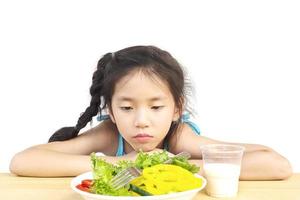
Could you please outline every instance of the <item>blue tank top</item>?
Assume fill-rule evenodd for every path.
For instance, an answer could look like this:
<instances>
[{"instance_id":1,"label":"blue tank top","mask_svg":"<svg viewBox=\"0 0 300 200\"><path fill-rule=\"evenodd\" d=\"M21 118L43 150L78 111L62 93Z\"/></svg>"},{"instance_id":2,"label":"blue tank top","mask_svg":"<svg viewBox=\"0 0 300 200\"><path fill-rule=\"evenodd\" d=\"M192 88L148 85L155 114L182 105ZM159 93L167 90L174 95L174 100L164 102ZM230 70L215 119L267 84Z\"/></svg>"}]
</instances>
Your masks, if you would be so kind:
<instances>
[{"instance_id":1,"label":"blue tank top","mask_svg":"<svg viewBox=\"0 0 300 200\"><path fill-rule=\"evenodd\" d=\"M180 120L183 124L184 123L188 124L196 135L200 135L200 129L197 124L193 123L195 122L190 121L190 117L189 113L186 113L182 115ZM121 134L119 132L118 137L118 148L116 154L116 156L121 156L125 155L124 148L124 140ZM110 119L109 115L100 115L97 117L97 121L101 121ZM164 145L164 149L168 150L168 145L166 142Z\"/></svg>"}]
</instances>

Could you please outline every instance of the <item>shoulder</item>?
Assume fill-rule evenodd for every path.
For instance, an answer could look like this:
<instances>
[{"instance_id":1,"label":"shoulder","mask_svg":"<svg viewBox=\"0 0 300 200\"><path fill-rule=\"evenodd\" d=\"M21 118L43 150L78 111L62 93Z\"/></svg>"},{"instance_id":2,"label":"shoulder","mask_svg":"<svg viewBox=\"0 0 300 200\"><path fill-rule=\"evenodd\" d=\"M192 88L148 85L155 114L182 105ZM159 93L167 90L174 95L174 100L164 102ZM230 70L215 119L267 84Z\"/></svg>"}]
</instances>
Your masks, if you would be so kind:
<instances>
[{"instance_id":1,"label":"shoulder","mask_svg":"<svg viewBox=\"0 0 300 200\"><path fill-rule=\"evenodd\" d=\"M118 142L118 131L116 127L112 121L110 120L105 120L96 126L82 133L77 137L69 141L72 141L73 145L77 145L81 147L81 149L85 149L85 153L88 154L92 152L102 152L107 155L114 155L115 152L117 148Z\"/></svg>"},{"instance_id":2,"label":"shoulder","mask_svg":"<svg viewBox=\"0 0 300 200\"><path fill-rule=\"evenodd\" d=\"M34 148L45 149L63 153L72 154L84 155L88 155L93 152L102 152L107 155L114 155L117 150L118 140L118 134L117 129L114 125L110 120L106 120L95 127L88 130L80 134L76 137L72 139L64 141L58 141L44 144L36 145L29 148Z\"/></svg>"},{"instance_id":3,"label":"shoulder","mask_svg":"<svg viewBox=\"0 0 300 200\"><path fill-rule=\"evenodd\" d=\"M185 123L180 123L180 125L177 132L170 138L170 151L175 154L183 151L187 151L191 153L193 157L197 158L201 157L201 153L200 148L201 145L209 144L219 142L215 140L210 138L198 135L197 135L189 125Z\"/></svg>"},{"instance_id":4,"label":"shoulder","mask_svg":"<svg viewBox=\"0 0 300 200\"><path fill-rule=\"evenodd\" d=\"M91 152L102 152L107 155L114 155L117 150L118 144L118 130L115 124L110 120L105 120L95 127L83 133L78 136L78 139L82 138L85 142L87 145L91 146Z\"/></svg>"},{"instance_id":5,"label":"shoulder","mask_svg":"<svg viewBox=\"0 0 300 200\"><path fill-rule=\"evenodd\" d=\"M190 140L193 136L193 134L196 135L192 132L194 131L185 123L180 123L178 128L176 132L177 133L172 133L171 138L170 136L169 144L170 150L172 153L176 153L176 154L184 150L186 145L186 142Z\"/></svg>"}]
</instances>

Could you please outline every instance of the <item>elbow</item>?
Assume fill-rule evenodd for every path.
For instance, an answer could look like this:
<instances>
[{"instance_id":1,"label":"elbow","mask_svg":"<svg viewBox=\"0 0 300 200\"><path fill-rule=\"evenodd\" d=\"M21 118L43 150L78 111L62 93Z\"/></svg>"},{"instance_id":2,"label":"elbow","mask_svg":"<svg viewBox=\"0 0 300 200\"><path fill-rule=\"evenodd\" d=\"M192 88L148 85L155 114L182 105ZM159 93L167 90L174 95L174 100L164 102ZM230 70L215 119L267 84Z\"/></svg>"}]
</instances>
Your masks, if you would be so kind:
<instances>
[{"instance_id":1,"label":"elbow","mask_svg":"<svg viewBox=\"0 0 300 200\"><path fill-rule=\"evenodd\" d=\"M277 167L277 173L276 178L279 180L283 180L287 179L292 176L293 172L292 167L290 163L287 159L283 158L280 163Z\"/></svg>"},{"instance_id":2,"label":"elbow","mask_svg":"<svg viewBox=\"0 0 300 200\"><path fill-rule=\"evenodd\" d=\"M10 162L9 169L11 173L18 175L20 175L19 170L20 172L20 168L17 166L19 166L18 162L19 164L19 158L20 158L19 154L15 154L17 155L14 155Z\"/></svg>"},{"instance_id":3,"label":"elbow","mask_svg":"<svg viewBox=\"0 0 300 200\"><path fill-rule=\"evenodd\" d=\"M274 152L272 152L270 158L271 158L270 163L272 163L271 172L272 170L273 178L271 179L278 180L283 180L287 179L292 176L293 172L292 166L291 166L290 162L286 158L279 154Z\"/></svg>"},{"instance_id":4,"label":"elbow","mask_svg":"<svg viewBox=\"0 0 300 200\"><path fill-rule=\"evenodd\" d=\"M26 172L23 160L24 160L24 157L22 152L15 154L11 160L9 166L9 168L10 172L16 175L22 176L26 176L29 174L25 174L28 172Z\"/></svg>"}]
</instances>

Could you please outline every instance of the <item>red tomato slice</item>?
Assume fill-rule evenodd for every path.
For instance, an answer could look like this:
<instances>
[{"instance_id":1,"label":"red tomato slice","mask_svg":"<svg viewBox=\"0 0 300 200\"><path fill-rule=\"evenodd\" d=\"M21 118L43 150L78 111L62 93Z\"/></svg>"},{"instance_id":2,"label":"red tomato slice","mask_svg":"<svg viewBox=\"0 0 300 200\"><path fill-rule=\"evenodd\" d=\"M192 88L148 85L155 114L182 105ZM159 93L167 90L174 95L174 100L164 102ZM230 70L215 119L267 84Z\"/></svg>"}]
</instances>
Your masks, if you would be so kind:
<instances>
[{"instance_id":1,"label":"red tomato slice","mask_svg":"<svg viewBox=\"0 0 300 200\"><path fill-rule=\"evenodd\" d=\"M81 184L79 184L75 187L78 189L82 191L88 192L91 190L87 187L85 187Z\"/></svg>"},{"instance_id":2,"label":"red tomato slice","mask_svg":"<svg viewBox=\"0 0 300 200\"><path fill-rule=\"evenodd\" d=\"M90 188L92 184L92 180L90 179L84 179L86 180L82 180L81 185L85 187Z\"/></svg>"}]
</instances>

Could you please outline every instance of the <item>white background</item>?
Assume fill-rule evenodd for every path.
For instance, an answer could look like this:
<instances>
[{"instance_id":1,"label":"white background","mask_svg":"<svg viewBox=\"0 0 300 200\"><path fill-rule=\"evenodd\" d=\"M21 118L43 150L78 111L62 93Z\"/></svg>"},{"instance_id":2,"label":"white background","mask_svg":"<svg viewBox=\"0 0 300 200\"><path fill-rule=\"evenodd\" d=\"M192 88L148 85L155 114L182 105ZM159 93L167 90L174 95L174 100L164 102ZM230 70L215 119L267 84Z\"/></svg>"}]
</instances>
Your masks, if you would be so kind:
<instances>
[{"instance_id":1,"label":"white background","mask_svg":"<svg viewBox=\"0 0 300 200\"><path fill-rule=\"evenodd\" d=\"M254 0L250 1L161 1L157 0L145 1L64 1L60 0L54 1L17 1L0 1L0 111L1 133L0 146L0 171L8 171L9 162L13 154L35 144L45 143L53 132L63 126L75 125L80 113L87 107L90 99L89 92L92 75L98 60L103 54L133 45L155 45L170 52L188 70L196 90L194 108L198 113L196 120L205 136L217 139L234 142L260 143L272 147L290 160L295 170L300 172L299 145L297 137L300 133L300 96L299 91L300 77L300 2L287 0L277 1Z\"/></svg>"}]
</instances>

